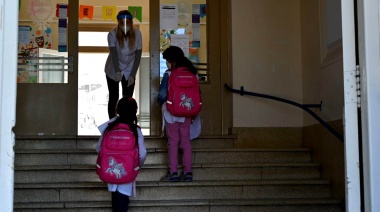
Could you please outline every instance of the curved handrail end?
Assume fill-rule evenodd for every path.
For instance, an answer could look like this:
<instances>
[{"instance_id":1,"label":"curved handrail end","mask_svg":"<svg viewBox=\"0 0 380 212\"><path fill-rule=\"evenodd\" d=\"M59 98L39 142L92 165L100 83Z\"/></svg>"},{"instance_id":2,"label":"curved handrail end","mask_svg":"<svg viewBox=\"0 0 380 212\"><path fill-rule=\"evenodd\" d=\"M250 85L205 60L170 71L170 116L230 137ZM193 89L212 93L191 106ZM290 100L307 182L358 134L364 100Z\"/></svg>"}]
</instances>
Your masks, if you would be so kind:
<instances>
[{"instance_id":1,"label":"curved handrail end","mask_svg":"<svg viewBox=\"0 0 380 212\"><path fill-rule=\"evenodd\" d=\"M326 128L329 131L334 135L341 141L344 142L344 136L339 133L323 120L315 113L308 108L309 107L317 107L322 111L323 100L321 103L317 105L316 104L312 105L303 105L293 101L277 97L264 94L256 93L252 92L244 91L244 86L240 86L240 90L234 89L231 87L229 87L225 82L224 86L225 88L234 93L238 93L241 95L247 94L247 95L270 99L286 103L300 108L307 112Z\"/></svg>"}]
</instances>

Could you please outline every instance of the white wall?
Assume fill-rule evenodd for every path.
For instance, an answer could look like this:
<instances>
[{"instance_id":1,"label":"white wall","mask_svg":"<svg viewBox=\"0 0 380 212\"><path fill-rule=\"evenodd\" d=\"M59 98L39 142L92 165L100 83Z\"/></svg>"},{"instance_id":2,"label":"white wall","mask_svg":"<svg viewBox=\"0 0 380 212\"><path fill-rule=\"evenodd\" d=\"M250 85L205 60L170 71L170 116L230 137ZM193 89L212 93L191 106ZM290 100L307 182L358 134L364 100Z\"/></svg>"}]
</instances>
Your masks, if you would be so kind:
<instances>
[{"instance_id":1,"label":"white wall","mask_svg":"<svg viewBox=\"0 0 380 212\"><path fill-rule=\"evenodd\" d=\"M0 201L1 211L8 212L13 212L13 197L14 167L14 152L13 148L15 140L12 132L12 128L15 124L16 92L17 49L18 11L18 1L0 0L0 115L0 179Z\"/></svg>"}]
</instances>

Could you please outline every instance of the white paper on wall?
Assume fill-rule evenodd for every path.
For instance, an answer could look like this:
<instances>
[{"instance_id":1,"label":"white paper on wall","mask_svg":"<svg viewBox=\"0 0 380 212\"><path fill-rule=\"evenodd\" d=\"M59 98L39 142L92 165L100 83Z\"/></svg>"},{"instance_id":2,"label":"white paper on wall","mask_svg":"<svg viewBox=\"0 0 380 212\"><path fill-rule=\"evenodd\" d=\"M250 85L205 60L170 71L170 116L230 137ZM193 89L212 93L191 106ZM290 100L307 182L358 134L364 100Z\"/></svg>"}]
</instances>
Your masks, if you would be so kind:
<instances>
[{"instance_id":1,"label":"white paper on wall","mask_svg":"<svg viewBox=\"0 0 380 212\"><path fill-rule=\"evenodd\" d=\"M180 47L183 51L186 57L189 57L189 40L188 35L171 34L171 44L172 46L176 46Z\"/></svg>"},{"instance_id":2,"label":"white paper on wall","mask_svg":"<svg viewBox=\"0 0 380 212\"><path fill-rule=\"evenodd\" d=\"M178 12L177 5L173 4L164 4L160 6L160 29L163 30L163 29L168 30L176 30L178 27Z\"/></svg>"}]
</instances>

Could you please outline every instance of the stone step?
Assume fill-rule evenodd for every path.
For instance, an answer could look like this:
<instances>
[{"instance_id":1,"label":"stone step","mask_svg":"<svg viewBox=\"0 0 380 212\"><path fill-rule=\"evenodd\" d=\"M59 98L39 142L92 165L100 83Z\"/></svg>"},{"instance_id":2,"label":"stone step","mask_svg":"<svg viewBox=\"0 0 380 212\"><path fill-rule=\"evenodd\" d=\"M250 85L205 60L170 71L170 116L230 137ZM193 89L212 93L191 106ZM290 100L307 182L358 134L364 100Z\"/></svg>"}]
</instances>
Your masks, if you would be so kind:
<instances>
[{"instance_id":1,"label":"stone step","mask_svg":"<svg viewBox=\"0 0 380 212\"><path fill-rule=\"evenodd\" d=\"M232 211L325 211L338 212L343 211L340 206L340 202L331 198L331 189L328 181L320 180L320 165L311 162L311 150L306 148L263 148L241 149L235 148L234 142L235 136L216 136L202 137L193 141L193 162L194 182L160 182L159 178L167 172L168 155L166 138L145 136L145 144L148 150L147 159L139 175L137 185L137 198L131 198L130 211L152 211L157 212L166 211L194 211L221 212ZM101 182L95 172L94 166L97 156L94 149L99 137L95 136L49 136L16 137L14 211L60 211L65 212L90 211L111 212L110 197L106 184Z\"/></svg>"},{"instance_id":2,"label":"stone step","mask_svg":"<svg viewBox=\"0 0 380 212\"><path fill-rule=\"evenodd\" d=\"M254 163L303 163L311 161L311 156L310 149L301 148L283 149L212 149L197 149L193 148L193 163L216 163L225 164ZM51 149L32 150L24 149L16 151L15 166L25 166L42 165L46 166L51 165L92 165L95 163L97 156L96 150L84 149ZM168 164L168 154L167 149L148 149L147 159L146 159L145 164Z\"/></svg>"},{"instance_id":3,"label":"stone step","mask_svg":"<svg viewBox=\"0 0 380 212\"><path fill-rule=\"evenodd\" d=\"M16 139L15 147L16 151L22 149L94 149L98 141L99 136L58 136L25 136L21 137L19 135ZM225 136L202 136L192 141L193 148L234 148L234 140L236 136L227 135ZM167 138L165 138L154 136L145 136L144 138L145 144L147 148L167 148Z\"/></svg>"},{"instance_id":4,"label":"stone step","mask_svg":"<svg viewBox=\"0 0 380 212\"><path fill-rule=\"evenodd\" d=\"M340 206L341 202L337 200L329 199L257 199L243 200L228 199L224 200L193 200L171 201L154 201L132 200L130 204L129 211L134 212L172 212L176 211L187 212L226 212L249 211L272 212L278 211L285 212L322 212L343 212ZM79 210L83 212L111 212L111 204L109 201L103 202L76 202L56 203L45 202L41 203L15 203L14 208L14 212L30 212L34 211L51 212L73 212Z\"/></svg>"},{"instance_id":5,"label":"stone step","mask_svg":"<svg viewBox=\"0 0 380 212\"><path fill-rule=\"evenodd\" d=\"M241 200L256 199L281 199L286 198L290 199L299 198L331 198L331 193L330 186L328 181L320 180L258 180L256 181L204 181L182 182L160 182L156 181L148 182L137 182L137 200L175 200L179 201L188 200L195 200L216 199L220 200L227 199L237 199ZM14 202L17 203L60 202L87 201L110 201L110 194L107 190L105 183L58 183L54 184L42 183L43 184L34 183L32 184L15 184Z\"/></svg>"},{"instance_id":6,"label":"stone step","mask_svg":"<svg viewBox=\"0 0 380 212\"><path fill-rule=\"evenodd\" d=\"M320 179L320 168L319 164L313 163L291 163L289 164L194 164L193 167L194 179L199 180L273 180L288 179L292 180L299 179ZM87 182L100 182L99 178L96 173L94 165L90 166L32 166L16 167L15 175L14 179L16 183L40 183ZM152 181L159 180L167 171L167 165L145 165L141 170L137 179L139 181ZM178 170L182 170L180 166Z\"/></svg>"}]
</instances>

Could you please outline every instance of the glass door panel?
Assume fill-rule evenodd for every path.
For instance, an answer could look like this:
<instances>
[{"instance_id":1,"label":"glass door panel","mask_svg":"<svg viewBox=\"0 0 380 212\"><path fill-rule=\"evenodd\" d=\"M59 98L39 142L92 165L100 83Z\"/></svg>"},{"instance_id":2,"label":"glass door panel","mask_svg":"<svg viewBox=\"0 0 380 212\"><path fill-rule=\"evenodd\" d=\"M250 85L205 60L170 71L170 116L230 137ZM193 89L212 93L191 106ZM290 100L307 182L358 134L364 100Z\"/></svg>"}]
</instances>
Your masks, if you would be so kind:
<instances>
[{"instance_id":1,"label":"glass door panel","mask_svg":"<svg viewBox=\"0 0 380 212\"><path fill-rule=\"evenodd\" d=\"M198 70L199 80L206 83L209 79L207 68L207 16L206 9L207 11L206 0L160 0L160 49L161 53L168 47L171 45L175 45L181 47L185 54L194 64ZM160 78L167 69L165 60L162 58L162 54L160 54Z\"/></svg>"},{"instance_id":2,"label":"glass door panel","mask_svg":"<svg viewBox=\"0 0 380 212\"><path fill-rule=\"evenodd\" d=\"M19 10L18 71L16 122L14 130L16 135L28 135L49 136L53 135L66 136L77 136L77 72L76 68L77 56L77 39L78 1L70 0L63 0L58 2L47 0L31 0L29 1L21 1ZM70 10L66 9L70 3ZM56 13L61 14L57 18ZM60 9L56 11L57 5Z\"/></svg>"},{"instance_id":3,"label":"glass door panel","mask_svg":"<svg viewBox=\"0 0 380 212\"><path fill-rule=\"evenodd\" d=\"M121 10L128 9L128 5L141 6L143 10L140 21L137 14L133 20L134 27L140 30L142 34L143 52L139 69L136 76L136 83L133 97L135 98L138 103L139 108L138 113L138 123L142 129L144 135L150 135L150 72L149 31L149 0L132 0L127 3L125 1L115 0L96 2L92 0L80 0L80 5L89 5L93 6L93 15L92 19L85 18L79 20L79 29L78 38L79 42L78 87L78 135L101 135L96 127L108 120L108 91L104 67L109 51L107 38L108 32L117 26L116 20L103 19L102 14L102 10L103 6L115 6L116 10L115 13ZM122 98L122 89L120 82L119 93L119 97Z\"/></svg>"},{"instance_id":4,"label":"glass door panel","mask_svg":"<svg viewBox=\"0 0 380 212\"><path fill-rule=\"evenodd\" d=\"M79 59L78 68L79 72L78 81L78 135L100 135L97 127L108 120L107 108L108 102L108 93L107 84L104 71L104 65L107 59L108 53L79 53Z\"/></svg>"}]
</instances>

